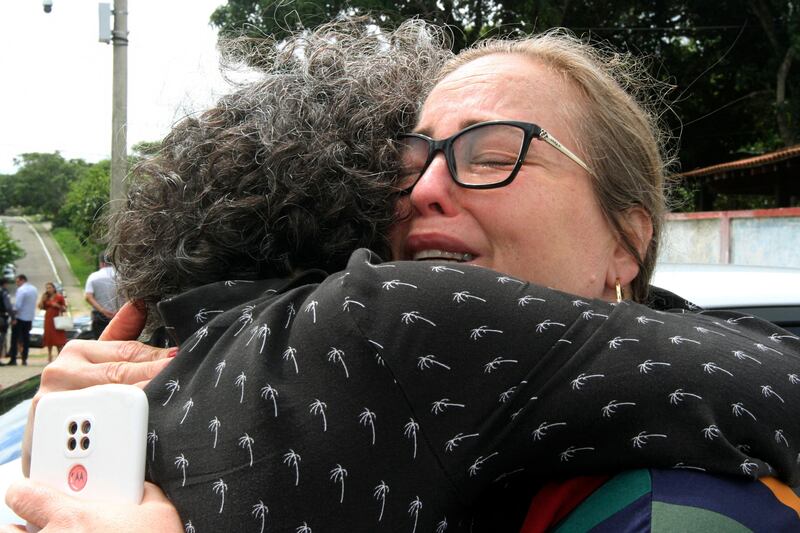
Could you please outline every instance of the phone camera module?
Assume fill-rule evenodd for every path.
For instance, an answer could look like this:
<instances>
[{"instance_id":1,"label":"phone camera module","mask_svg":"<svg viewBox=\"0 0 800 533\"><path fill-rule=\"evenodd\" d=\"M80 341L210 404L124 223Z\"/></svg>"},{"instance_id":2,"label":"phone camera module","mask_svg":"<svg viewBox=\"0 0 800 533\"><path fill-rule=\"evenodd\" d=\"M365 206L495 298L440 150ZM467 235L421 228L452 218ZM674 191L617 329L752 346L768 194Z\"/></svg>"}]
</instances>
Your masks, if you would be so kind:
<instances>
[{"instance_id":1,"label":"phone camera module","mask_svg":"<svg viewBox=\"0 0 800 533\"><path fill-rule=\"evenodd\" d=\"M90 439L87 437L83 437L81 440L81 448L82 450L86 450L89 448L90 444Z\"/></svg>"},{"instance_id":2,"label":"phone camera module","mask_svg":"<svg viewBox=\"0 0 800 533\"><path fill-rule=\"evenodd\" d=\"M77 431L78 427L77 423L75 421L71 421L68 427L68 430L70 435L74 435Z\"/></svg>"},{"instance_id":3,"label":"phone camera module","mask_svg":"<svg viewBox=\"0 0 800 533\"><path fill-rule=\"evenodd\" d=\"M69 438L67 442L67 447L69 451L73 451L75 450L77 446L77 442L75 438L73 437L74 438Z\"/></svg>"},{"instance_id":4,"label":"phone camera module","mask_svg":"<svg viewBox=\"0 0 800 533\"><path fill-rule=\"evenodd\" d=\"M87 420L84 420L81 426L81 429L84 434L89 433L91 429L91 422Z\"/></svg>"}]
</instances>

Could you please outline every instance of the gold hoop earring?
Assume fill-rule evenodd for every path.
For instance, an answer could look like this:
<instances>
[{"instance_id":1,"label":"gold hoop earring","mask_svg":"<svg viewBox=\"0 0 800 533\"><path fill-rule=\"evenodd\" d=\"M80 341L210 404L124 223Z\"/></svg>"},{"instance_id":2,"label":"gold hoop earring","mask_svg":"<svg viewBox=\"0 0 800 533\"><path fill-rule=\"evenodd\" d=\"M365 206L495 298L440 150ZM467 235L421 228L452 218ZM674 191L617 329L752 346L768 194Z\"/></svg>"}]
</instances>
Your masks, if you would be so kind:
<instances>
[{"instance_id":1,"label":"gold hoop earring","mask_svg":"<svg viewBox=\"0 0 800 533\"><path fill-rule=\"evenodd\" d=\"M616 290L616 294L617 302L618 303L622 302L623 298L623 290L620 283L620 279L616 278L615 286Z\"/></svg>"}]
</instances>

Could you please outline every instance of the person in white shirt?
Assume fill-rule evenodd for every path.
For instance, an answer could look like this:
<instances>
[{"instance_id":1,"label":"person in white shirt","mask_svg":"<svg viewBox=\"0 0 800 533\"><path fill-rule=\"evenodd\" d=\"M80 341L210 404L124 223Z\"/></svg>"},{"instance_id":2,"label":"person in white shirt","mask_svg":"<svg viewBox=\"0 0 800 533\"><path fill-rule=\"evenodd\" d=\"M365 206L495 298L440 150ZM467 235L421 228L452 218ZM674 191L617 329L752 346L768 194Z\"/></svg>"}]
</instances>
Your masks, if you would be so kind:
<instances>
[{"instance_id":1,"label":"person in white shirt","mask_svg":"<svg viewBox=\"0 0 800 533\"><path fill-rule=\"evenodd\" d=\"M92 273L87 279L85 287L85 299L92 307L92 330L94 338L97 339L125 301L118 295L116 279L116 270L107 260L105 254L101 253L99 257L99 270Z\"/></svg>"},{"instance_id":2,"label":"person in white shirt","mask_svg":"<svg viewBox=\"0 0 800 533\"><path fill-rule=\"evenodd\" d=\"M19 274L16 279L17 289L13 308L14 312L14 318L11 322L12 326L11 345L9 349L9 354L10 360L7 364L11 366L16 365L18 351L21 351L21 357L22 365L27 365L29 349L30 333L32 323L36 310L38 295L38 291L32 284L28 283L28 278L23 274Z\"/></svg>"}]
</instances>

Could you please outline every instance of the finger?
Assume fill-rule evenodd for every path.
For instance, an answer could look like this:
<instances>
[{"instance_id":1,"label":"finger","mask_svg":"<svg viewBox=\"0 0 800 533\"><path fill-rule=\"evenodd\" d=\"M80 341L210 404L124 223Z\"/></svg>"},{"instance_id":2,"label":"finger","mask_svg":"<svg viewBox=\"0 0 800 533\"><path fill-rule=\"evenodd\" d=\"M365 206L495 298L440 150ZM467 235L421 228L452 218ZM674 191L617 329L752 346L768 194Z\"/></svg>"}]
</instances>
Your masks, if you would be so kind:
<instances>
[{"instance_id":1,"label":"finger","mask_svg":"<svg viewBox=\"0 0 800 533\"><path fill-rule=\"evenodd\" d=\"M139 306L127 301L111 321L100 336L99 340L136 340L144 328L147 318L145 306Z\"/></svg>"},{"instance_id":2,"label":"finger","mask_svg":"<svg viewBox=\"0 0 800 533\"><path fill-rule=\"evenodd\" d=\"M27 533L26 527L21 525L8 524L6 525L0 525L0 533Z\"/></svg>"},{"instance_id":3,"label":"finger","mask_svg":"<svg viewBox=\"0 0 800 533\"><path fill-rule=\"evenodd\" d=\"M149 482L144 482L144 490L141 504L149 503L153 503L170 502L160 487L154 484Z\"/></svg>"},{"instance_id":4,"label":"finger","mask_svg":"<svg viewBox=\"0 0 800 533\"><path fill-rule=\"evenodd\" d=\"M60 362L58 366L68 367L70 362L74 359L84 360L90 363L103 363L115 361L121 361L134 363L158 360L174 356L177 350L173 348L159 348L147 345L134 340L120 341L106 341L72 340L67 344L56 362Z\"/></svg>"},{"instance_id":5,"label":"finger","mask_svg":"<svg viewBox=\"0 0 800 533\"><path fill-rule=\"evenodd\" d=\"M109 384L134 384L144 381L148 381L157 375L171 362L171 358L153 361L135 362L115 361L86 365L77 373L73 370L64 371L64 376L54 375L61 371L60 366L49 370L48 381L48 393L57 390L71 390L80 389L96 385Z\"/></svg>"},{"instance_id":6,"label":"finger","mask_svg":"<svg viewBox=\"0 0 800 533\"><path fill-rule=\"evenodd\" d=\"M63 507L63 500L68 497L44 485L26 479L13 482L6 492L5 500L8 507L22 519L41 528L46 525L52 513Z\"/></svg>"}]
</instances>

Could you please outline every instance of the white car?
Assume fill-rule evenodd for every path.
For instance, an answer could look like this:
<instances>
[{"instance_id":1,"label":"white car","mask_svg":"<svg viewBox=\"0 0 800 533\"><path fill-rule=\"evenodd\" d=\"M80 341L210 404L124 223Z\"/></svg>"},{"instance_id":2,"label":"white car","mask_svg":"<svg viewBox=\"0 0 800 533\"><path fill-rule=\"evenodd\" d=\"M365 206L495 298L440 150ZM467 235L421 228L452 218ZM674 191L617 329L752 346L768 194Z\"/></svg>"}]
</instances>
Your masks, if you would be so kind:
<instances>
[{"instance_id":1,"label":"white car","mask_svg":"<svg viewBox=\"0 0 800 533\"><path fill-rule=\"evenodd\" d=\"M658 264L652 281L653 285L666 289L705 309L726 309L756 316L770 321L795 334L800 333L800 268L759 267L721 264Z\"/></svg>"}]
</instances>

